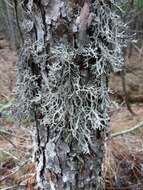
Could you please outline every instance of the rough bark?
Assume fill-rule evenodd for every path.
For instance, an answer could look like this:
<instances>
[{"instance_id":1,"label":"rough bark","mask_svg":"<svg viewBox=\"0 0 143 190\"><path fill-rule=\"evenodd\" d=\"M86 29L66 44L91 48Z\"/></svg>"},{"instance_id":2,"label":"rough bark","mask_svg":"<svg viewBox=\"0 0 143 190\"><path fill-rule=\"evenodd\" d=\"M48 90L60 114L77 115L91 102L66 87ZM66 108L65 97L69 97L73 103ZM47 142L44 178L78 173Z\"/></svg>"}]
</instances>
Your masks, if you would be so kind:
<instances>
[{"instance_id":1,"label":"rough bark","mask_svg":"<svg viewBox=\"0 0 143 190\"><path fill-rule=\"evenodd\" d=\"M81 2L77 0L24 0L23 5L26 14L24 24L27 31L27 35L25 39L25 45L21 53L18 64L18 96L20 111L17 117L27 117L35 123L34 146L35 158L37 173L37 181L40 189L49 190L104 190L104 182L102 170L102 165L104 157L104 141L106 129L109 121L108 112L109 103L108 94L108 76L112 68L115 70L120 70L123 62L116 26L118 19L115 14L112 14L111 5L110 1L90 0Z\"/></svg>"}]
</instances>

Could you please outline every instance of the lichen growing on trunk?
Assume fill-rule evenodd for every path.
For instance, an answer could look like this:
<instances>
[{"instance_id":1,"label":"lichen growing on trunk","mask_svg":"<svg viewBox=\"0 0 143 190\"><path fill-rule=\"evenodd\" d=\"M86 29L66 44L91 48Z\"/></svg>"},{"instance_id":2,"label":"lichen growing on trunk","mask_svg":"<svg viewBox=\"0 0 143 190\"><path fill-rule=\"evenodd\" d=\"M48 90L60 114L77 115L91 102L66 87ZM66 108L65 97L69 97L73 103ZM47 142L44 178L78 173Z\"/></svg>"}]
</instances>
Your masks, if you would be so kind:
<instances>
[{"instance_id":1,"label":"lichen growing on trunk","mask_svg":"<svg viewBox=\"0 0 143 190\"><path fill-rule=\"evenodd\" d=\"M25 45L19 57L18 68L17 88L18 110L18 118L28 117L34 123L33 130L35 130L34 137L34 147L38 186L42 189L47 190L104 190L104 183L102 171L102 165L104 157L104 141L106 129L109 125L109 120L108 111L110 104L108 93L108 79L111 71L117 71L121 70L124 62L121 49L125 43L122 22L117 14L119 10L114 1L100 0L87 0L83 1L73 0L24 0L23 7L25 11L25 29L27 32L25 36Z\"/></svg>"}]
</instances>

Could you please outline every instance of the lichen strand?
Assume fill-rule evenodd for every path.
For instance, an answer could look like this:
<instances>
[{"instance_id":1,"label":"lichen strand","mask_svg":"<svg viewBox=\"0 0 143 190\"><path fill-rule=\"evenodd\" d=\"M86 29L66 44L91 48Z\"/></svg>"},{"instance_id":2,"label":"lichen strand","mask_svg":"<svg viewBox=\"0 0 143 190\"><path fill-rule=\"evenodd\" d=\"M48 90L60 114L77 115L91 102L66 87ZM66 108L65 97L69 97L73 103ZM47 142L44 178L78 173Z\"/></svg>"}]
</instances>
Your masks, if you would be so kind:
<instances>
[{"instance_id":1,"label":"lichen strand","mask_svg":"<svg viewBox=\"0 0 143 190\"><path fill-rule=\"evenodd\" d=\"M104 156L104 144L105 132L109 122L108 110L110 105L110 101L108 95L108 78L111 71L117 71L121 70L124 62L121 49L125 43L125 37L122 29L124 25L117 14L119 11L115 5L114 1L95 0L90 2L90 10L92 14L92 21L86 31L86 43L83 44L79 43L80 31L76 22L77 18L80 15L81 5L78 1L73 0L69 1L63 0L25 0L23 4L29 20L25 21L27 28L27 38L24 42L28 44L24 49L24 53L20 55L18 67L18 97L21 114L35 119L35 146L35 160L37 164L37 179L38 185L41 189L48 190L104 190L104 185L102 175L102 163Z\"/></svg>"}]
</instances>

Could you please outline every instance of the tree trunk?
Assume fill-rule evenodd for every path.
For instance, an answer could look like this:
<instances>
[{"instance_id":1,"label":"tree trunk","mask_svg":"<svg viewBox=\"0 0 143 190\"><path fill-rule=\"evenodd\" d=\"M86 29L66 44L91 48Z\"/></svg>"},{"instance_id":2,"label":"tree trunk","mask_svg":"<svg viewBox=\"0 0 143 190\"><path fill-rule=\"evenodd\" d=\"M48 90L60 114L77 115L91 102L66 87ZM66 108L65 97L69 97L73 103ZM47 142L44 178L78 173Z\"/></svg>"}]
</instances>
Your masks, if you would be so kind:
<instances>
[{"instance_id":1,"label":"tree trunk","mask_svg":"<svg viewBox=\"0 0 143 190\"><path fill-rule=\"evenodd\" d=\"M6 20L7 29L8 33L8 37L10 40L10 45L12 49L16 49L16 35L15 33L16 31L14 27L14 18L15 20L14 15L12 9L8 3L9 2L4 1L6 16L5 20Z\"/></svg>"},{"instance_id":2,"label":"tree trunk","mask_svg":"<svg viewBox=\"0 0 143 190\"><path fill-rule=\"evenodd\" d=\"M109 106L108 91L108 79L111 69L120 70L123 62L121 50L121 43L118 37L118 32L117 23L121 24L116 14L112 14L112 6L110 1L90 0L81 1L77 0L25 0L23 5L26 15L25 27L27 31L27 35L25 38L25 45L20 55L18 66L18 83L17 87L20 112L19 110L18 115L19 119L24 117L35 122L34 147L37 177L37 182L40 189L49 190L103 190L105 185L103 177L102 166L104 155L104 141L106 129L109 124L108 110Z\"/></svg>"}]
</instances>

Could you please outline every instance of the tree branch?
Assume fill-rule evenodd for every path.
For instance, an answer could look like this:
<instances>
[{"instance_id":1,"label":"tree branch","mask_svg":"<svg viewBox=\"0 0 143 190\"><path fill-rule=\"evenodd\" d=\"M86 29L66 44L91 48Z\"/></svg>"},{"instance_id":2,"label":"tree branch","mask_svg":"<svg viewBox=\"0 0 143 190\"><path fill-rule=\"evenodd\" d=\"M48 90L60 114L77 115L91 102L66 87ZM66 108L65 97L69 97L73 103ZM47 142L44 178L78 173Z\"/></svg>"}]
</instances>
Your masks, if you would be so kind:
<instances>
[{"instance_id":1,"label":"tree branch","mask_svg":"<svg viewBox=\"0 0 143 190\"><path fill-rule=\"evenodd\" d=\"M111 134L110 139L114 138L118 136L119 136L132 132L137 129L141 127L143 127L143 121L141 122L135 126L129 129L121 131L122 132L119 132Z\"/></svg>"}]
</instances>

